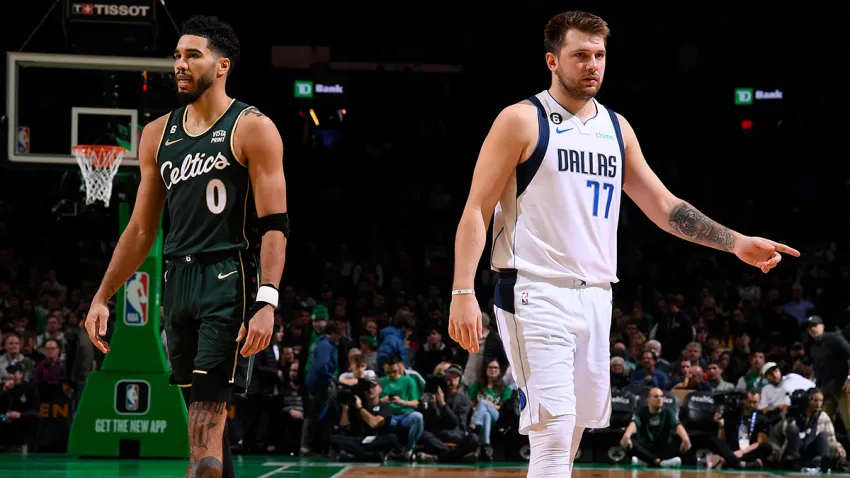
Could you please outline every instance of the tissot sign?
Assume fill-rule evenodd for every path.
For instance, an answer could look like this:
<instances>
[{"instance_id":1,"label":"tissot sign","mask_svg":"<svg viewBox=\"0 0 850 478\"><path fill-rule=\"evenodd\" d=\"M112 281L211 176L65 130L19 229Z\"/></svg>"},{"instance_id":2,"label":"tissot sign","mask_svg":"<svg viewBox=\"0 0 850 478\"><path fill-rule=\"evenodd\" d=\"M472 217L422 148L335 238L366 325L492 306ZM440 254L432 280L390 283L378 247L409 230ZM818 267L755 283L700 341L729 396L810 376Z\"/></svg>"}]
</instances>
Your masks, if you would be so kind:
<instances>
[{"instance_id":1,"label":"tissot sign","mask_svg":"<svg viewBox=\"0 0 850 478\"><path fill-rule=\"evenodd\" d=\"M67 14L69 21L117 23L141 23L145 24L153 22L153 0L108 0L102 3L69 2Z\"/></svg>"},{"instance_id":2,"label":"tissot sign","mask_svg":"<svg viewBox=\"0 0 850 478\"><path fill-rule=\"evenodd\" d=\"M299 98L312 98L315 96L324 96L343 95L345 92L345 87L337 83L332 84L328 84L302 80L296 80L294 84L294 97Z\"/></svg>"}]
</instances>

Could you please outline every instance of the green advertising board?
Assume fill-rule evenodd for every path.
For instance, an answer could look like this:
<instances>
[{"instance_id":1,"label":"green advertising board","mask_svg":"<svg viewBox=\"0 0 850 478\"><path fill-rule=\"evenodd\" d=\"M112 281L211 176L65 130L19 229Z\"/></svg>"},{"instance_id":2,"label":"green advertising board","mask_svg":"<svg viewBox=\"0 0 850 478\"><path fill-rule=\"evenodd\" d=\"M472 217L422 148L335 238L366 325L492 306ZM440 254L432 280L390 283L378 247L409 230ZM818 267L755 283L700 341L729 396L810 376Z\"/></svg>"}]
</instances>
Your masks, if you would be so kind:
<instances>
[{"instance_id":1,"label":"green advertising board","mask_svg":"<svg viewBox=\"0 0 850 478\"><path fill-rule=\"evenodd\" d=\"M189 458L188 415L180 389L169 384L170 371L160 335L160 312L162 281L162 254L163 232L161 226L153 247L141 266L116 294L117 311L114 330L110 342L110 349L101 368L88 374L80 403L73 420L67 453L72 456L99 457L118 457L128 455L164 458ZM129 221L130 209L126 202L119 205L120 230L123 231Z\"/></svg>"}]
</instances>

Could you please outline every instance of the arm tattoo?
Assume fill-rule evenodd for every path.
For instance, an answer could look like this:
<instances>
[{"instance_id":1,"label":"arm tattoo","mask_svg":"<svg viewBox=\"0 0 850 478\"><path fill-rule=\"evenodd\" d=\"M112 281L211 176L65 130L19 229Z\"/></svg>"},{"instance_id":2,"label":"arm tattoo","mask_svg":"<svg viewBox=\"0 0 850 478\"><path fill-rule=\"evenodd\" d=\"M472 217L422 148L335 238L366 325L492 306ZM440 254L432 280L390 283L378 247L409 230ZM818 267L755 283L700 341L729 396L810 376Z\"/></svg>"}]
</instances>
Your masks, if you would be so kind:
<instances>
[{"instance_id":1,"label":"arm tattoo","mask_svg":"<svg viewBox=\"0 0 850 478\"><path fill-rule=\"evenodd\" d=\"M190 446L197 447L207 450L210 446L212 431L220 421L219 416L225 409L226 402L193 402L189 408L190 438Z\"/></svg>"},{"instance_id":2,"label":"arm tattoo","mask_svg":"<svg viewBox=\"0 0 850 478\"><path fill-rule=\"evenodd\" d=\"M206 456L194 463L190 470L191 474L189 476L192 478L219 478L223 476L223 467L221 462L217 458L210 456Z\"/></svg>"},{"instance_id":3,"label":"arm tattoo","mask_svg":"<svg viewBox=\"0 0 850 478\"><path fill-rule=\"evenodd\" d=\"M684 202L673 208L668 221L674 232L693 242L732 252L735 241L732 231L725 227L713 221L692 206Z\"/></svg>"},{"instance_id":4,"label":"arm tattoo","mask_svg":"<svg viewBox=\"0 0 850 478\"><path fill-rule=\"evenodd\" d=\"M252 114L258 117L261 117L266 116L258 110L259 109L253 106L249 106L244 112L245 115Z\"/></svg>"}]
</instances>

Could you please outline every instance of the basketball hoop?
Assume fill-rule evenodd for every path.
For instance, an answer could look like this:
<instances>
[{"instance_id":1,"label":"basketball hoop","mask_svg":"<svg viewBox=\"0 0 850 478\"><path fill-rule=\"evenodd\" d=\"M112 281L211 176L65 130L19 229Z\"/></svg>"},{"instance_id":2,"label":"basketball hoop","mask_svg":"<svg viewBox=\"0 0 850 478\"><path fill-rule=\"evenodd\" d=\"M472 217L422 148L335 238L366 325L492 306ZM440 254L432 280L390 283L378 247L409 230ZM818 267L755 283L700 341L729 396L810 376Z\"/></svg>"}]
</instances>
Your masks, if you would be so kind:
<instances>
[{"instance_id":1,"label":"basketball hoop","mask_svg":"<svg viewBox=\"0 0 850 478\"><path fill-rule=\"evenodd\" d=\"M115 175L126 151L123 147L105 145L77 145L72 148L86 185L86 204L90 205L99 199L107 206L111 196L113 181Z\"/></svg>"}]
</instances>

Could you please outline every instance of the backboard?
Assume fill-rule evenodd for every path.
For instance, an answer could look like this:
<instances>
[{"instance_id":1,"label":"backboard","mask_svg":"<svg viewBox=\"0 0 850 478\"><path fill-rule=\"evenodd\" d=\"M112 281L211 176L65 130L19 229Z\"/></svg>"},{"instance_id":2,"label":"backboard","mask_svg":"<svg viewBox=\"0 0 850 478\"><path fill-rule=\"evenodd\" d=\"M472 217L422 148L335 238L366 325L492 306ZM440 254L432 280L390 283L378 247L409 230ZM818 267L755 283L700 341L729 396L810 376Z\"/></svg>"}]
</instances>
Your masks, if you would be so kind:
<instances>
[{"instance_id":1,"label":"backboard","mask_svg":"<svg viewBox=\"0 0 850 478\"><path fill-rule=\"evenodd\" d=\"M121 166L138 167L138 146L142 128L149 122L177 107L175 86L173 78L173 59L166 58L129 57L7 52L7 154L10 162L46 165L77 165L71 148L79 144L120 145L127 149Z\"/></svg>"}]
</instances>

